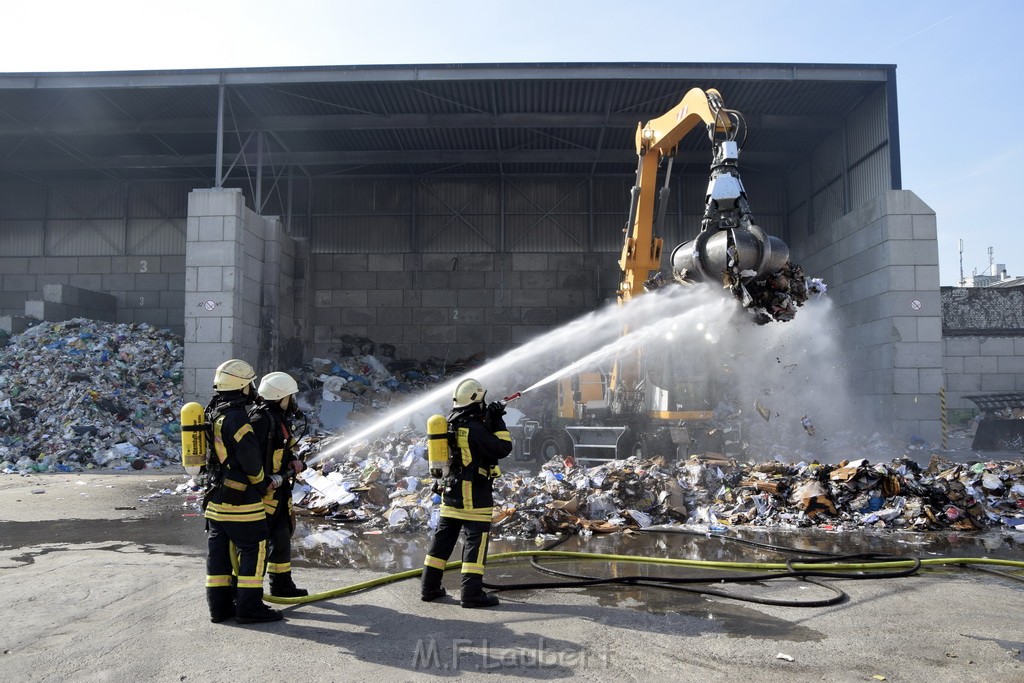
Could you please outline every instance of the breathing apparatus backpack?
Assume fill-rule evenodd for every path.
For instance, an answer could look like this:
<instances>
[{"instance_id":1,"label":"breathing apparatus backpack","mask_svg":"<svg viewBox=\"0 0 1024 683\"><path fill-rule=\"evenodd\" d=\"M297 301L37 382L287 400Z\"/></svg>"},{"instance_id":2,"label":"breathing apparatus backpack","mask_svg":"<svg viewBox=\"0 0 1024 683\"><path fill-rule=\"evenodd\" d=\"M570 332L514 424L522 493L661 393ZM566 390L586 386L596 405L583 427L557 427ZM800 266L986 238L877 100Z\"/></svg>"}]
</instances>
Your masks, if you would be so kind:
<instances>
[{"instance_id":1,"label":"breathing apparatus backpack","mask_svg":"<svg viewBox=\"0 0 1024 683\"><path fill-rule=\"evenodd\" d=\"M213 448L213 436L214 424L227 408L248 402L247 396L220 401L216 396L204 409L199 403L193 402L187 403L181 408L180 415L182 438L182 464L188 474L194 477L204 475L208 478L217 478L220 473L221 463Z\"/></svg>"},{"instance_id":2,"label":"breathing apparatus backpack","mask_svg":"<svg viewBox=\"0 0 1024 683\"><path fill-rule=\"evenodd\" d=\"M445 469L448 464L450 456L450 426L444 415L436 414L429 417L427 421L427 436L428 440L427 449L429 471L431 476L437 481L445 476Z\"/></svg>"},{"instance_id":3,"label":"breathing apparatus backpack","mask_svg":"<svg viewBox=\"0 0 1024 683\"><path fill-rule=\"evenodd\" d=\"M182 456L182 464L188 475L194 478L200 475L208 463L211 426L206 420L205 410L198 402L189 402L181 408L180 413Z\"/></svg>"},{"instance_id":4,"label":"breathing apparatus backpack","mask_svg":"<svg viewBox=\"0 0 1024 683\"><path fill-rule=\"evenodd\" d=\"M427 452L430 474L439 485L441 479L461 478L463 476L461 460L461 452L458 445L458 429L465 425L470 416L464 414L454 415L452 421L439 414L435 414L427 419ZM493 479L501 475L500 467L495 465L490 468L489 478Z\"/></svg>"}]
</instances>

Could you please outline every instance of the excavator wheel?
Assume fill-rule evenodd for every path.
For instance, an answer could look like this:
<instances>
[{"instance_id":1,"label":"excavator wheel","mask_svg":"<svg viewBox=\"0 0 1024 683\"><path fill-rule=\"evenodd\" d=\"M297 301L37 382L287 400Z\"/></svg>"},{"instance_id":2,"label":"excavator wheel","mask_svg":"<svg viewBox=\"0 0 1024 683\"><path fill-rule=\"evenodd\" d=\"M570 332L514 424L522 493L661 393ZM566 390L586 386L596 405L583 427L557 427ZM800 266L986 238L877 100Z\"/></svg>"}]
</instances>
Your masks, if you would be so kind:
<instances>
[{"instance_id":1,"label":"excavator wheel","mask_svg":"<svg viewBox=\"0 0 1024 683\"><path fill-rule=\"evenodd\" d=\"M631 428L625 432L618 442L616 449L616 459L623 459L633 456L643 459L661 456L670 462L676 459L676 446L671 441L669 435L661 430L653 431L635 431Z\"/></svg>"},{"instance_id":2,"label":"excavator wheel","mask_svg":"<svg viewBox=\"0 0 1024 683\"><path fill-rule=\"evenodd\" d=\"M644 433L637 431L632 428L628 428L619 439L616 448L616 459L622 460L633 456L644 459L650 456L650 447L648 442Z\"/></svg>"},{"instance_id":3,"label":"excavator wheel","mask_svg":"<svg viewBox=\"0 0 1024 683\"><path fill-rule=\"evenodd\" d=\"M561 429L542 429L535 434L531 441L531 451L536 462L542 465L548 462L555 456L565 457L574 454L571 440L566 432Z\"/></svg>"},{"instance_id":4,"label":"excavator wheel","mask_svg":"<svg viewBox=\"0 0 1024 683\"><path fill-rule=\"evenodd\" d=\"M668 462L673 462L676 458L677 447L671 440L670 436L665 429L660 429L652 432L644 434L646 457L654 457L661 456Z\"/></svg>"}]
</instances>

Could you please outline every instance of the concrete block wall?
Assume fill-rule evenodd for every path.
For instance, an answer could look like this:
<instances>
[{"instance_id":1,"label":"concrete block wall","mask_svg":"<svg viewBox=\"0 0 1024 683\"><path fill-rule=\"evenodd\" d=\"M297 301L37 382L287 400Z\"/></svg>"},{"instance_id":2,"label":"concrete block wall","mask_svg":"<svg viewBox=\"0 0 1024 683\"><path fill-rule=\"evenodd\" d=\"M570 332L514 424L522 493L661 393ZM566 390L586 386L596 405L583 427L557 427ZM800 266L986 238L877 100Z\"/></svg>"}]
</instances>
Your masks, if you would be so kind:
<instances>
[{"instance_id":1,"label":"concrete block wall","mask_svg":"<svg viewBox=\"0 0 1024 683\"><path fill-rule=\"evenodd\" d=\"M276 324L279 295L279 259L276 254L279 227L275 219L266 219L244 207L241 222L241 260L235 270L236 280L240 294L241 306L235 310L235 343L239 349L237 356L248 360L260 375L277 368L270 367L276 351L278 333Z\"/></svg>"},{"instance_id":2,"label":"concrete block wall","mask_svg":"<svg viewBox=\"0 0 1024 683\"><path fill-rule=\"evenodd\" d=\"M25 316L36 319L57 322L76 318L84 318L112 322L116 322L116 298L111 295L61 284L48 284L43 287L43 300L31 300L25 302Z\"/></svg>"},{"instance_id":3,"label":"concrete block wall","mask_svg":"<svg viewBox=\"0 0 1024 683\"><path fill-rule=\"evenodd\" d=\"M148 323L183 335L184 323L185 256L181 255L143 256L66 256L0 257L0 280L2 287L0 294L0 315L23 316L27 300L43 301L43 290L46 285L62 284L111 295L116 299L116 323Z\"/></svg>"},{"instance_id":4,"label":"concrete block wall","mask_svg":"<svg viewBox=\"0 0 1024 683\"><path fill-rule=\"evenodd\" d=\"M438 253L428 254L396 253L388 254L313 254L312 303L309 316L313 334L312 355L319 357L337 355L342 335L365 336L379 343L393 344L401 358L446 358L453 360L482 352L490 358L596 308L615 294L619 276L616 254L568 253L550 254Z\"/></svg>"},{"instance_id":5,"label":"concrete block wall","mask_svg":"<svg viewBox=\"0 0 1024 683\"><path fill-rule=\"evenodd\" d=\"M944 370L947 389L947 404L950 409L978 409L973 403L965 399L965 395L1019 391L1024 391L1024 336L1010 337L995 337L979 335L948 337L944 339Z\"/></svg>"},{"instance_id":6,"label":"concrete block wall","mask_svg":"<svg viewBox=\"0 0 1024 683\"><path fill-rule=\"evenodd\" d=\"M215 368L228 358L240 358L249 362L260 375L278 368L279 329L278 321L282 297L282 252L295 251L290 238L284 234L276 217L261 217L245 207L241 191L237 189L198 189L190 193L187 226L185 278L185 351L183 389L186 399L204 402L212 395L212 381Z\"/></svg>"},{"instance_id":7,"label":"concrete block wall","mask_svg":"<svg viewBox=\"0 0 1024 683\"><path fill-rule=\"evenodd\" d=\"M0 332L4 332L8 335L15 335L19 334L35 324L37 320L22 316L0 316Z\"/></svg>"},{"instance_id":8,"label":"concrete block wall","mask_svg":"<svg viewBox=\"0 0 1024 683\"><path fill-rule=\"evenodd\" d=\"M977 409L973 403L965 399L965 395L1014 391L1024 391L1024 287L1000 288L967 288L943 287L941 291L943 315L944 369L947 392L947 404L950 409Z\"/></svg>"},{"instance_id":9,"label":"concrete block wall","mask_svg":"<svg viewBox=\"0 0 1024 683\"><path fill-rule=\"evenodd\" d=\"M189 194L185 261L184 354L183 390L186 400L198 400L204 404L212 394L213 372L218 365L228 359L241 356L240 345L235 343L235 324L241 313L241 267L244 229L243 222L244 201L240 190L195 190ZM244 359L255 364L255 357Z\"/></svg>"},{"instance_id":10,"label":"concrete block wall","mask_svg":"<svg viewBox=\"0 0 1024 683\"><path fill-rule=\"evenodd\" d=\"M801 264L809 275L823 278L846 329L843 339L844 351L859 414L850 419L871 423L905 437L918 436L935 443L942 437L939 391L943 384L943 347L935 212L910 191L885 191L830 225L818 225L803 243L792 244L794 261Z\"/></svg>"}]
</instances>

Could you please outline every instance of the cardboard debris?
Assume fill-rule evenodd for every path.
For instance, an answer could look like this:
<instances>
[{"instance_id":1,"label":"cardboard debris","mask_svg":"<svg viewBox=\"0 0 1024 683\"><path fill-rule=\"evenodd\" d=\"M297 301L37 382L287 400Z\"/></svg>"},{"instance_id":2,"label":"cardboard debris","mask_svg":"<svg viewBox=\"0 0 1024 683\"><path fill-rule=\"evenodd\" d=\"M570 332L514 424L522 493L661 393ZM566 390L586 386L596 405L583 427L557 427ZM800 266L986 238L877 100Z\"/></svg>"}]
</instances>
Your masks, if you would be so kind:
<instances>
[{"instance_id":1,"label":"cardboard debris","mask_svg":"<svg viewBox=\"0 0 1024 683\"><path fill-rule=\"evenodd\" d=\"M836 509L834 504L820 482L812 480L803 484L793 491L790 501L812 517L824 511L836 516Z\"/></svg>"},{"instance_id":2,"label":"cardboard debris","mask_svg":"<svg viewBox=\"0 0 1024 683\"><path fill-rule=\"evenodd\" d=\"M908 458L873 464L864 457L835 464L766 462L743 463L715 454L679 462L631 458L583 468L570 458L555 457L537 472L509 471L495 481L495 535L508 538L529 538L568 533L599 534L666 524L702 525L719 531L738 525L791 528L816 526L836 530L872 527L913 530L1011 528L1024 525L1024 462L954 464L935 458L929 468L921 468ZM333 454L295 493L300 509L323 517L323 524L358 524L362 534L374 530L391 533L429 528L438 509L425 466L426 442L423 432L407 428ZM311 454L319 448L330 448L331 438L320 438L307 445ZM332 482L338 489L313 486L318 477Z\"/></svg>"}]
</instances>

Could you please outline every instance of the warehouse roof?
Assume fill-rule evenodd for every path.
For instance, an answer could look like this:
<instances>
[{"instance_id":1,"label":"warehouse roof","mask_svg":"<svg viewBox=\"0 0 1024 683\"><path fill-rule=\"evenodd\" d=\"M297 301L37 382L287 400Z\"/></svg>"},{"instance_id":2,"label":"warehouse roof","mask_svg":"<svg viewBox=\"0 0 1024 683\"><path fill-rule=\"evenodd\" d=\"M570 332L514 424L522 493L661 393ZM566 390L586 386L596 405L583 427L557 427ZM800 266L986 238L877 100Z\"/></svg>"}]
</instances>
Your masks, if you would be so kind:
<instances>
[{"instance_id":1,"label":"warehouse roof","mask_svg":"<svg viewBox=\"0 0 1024 683\"><path fill-rule=\"evenodd\" d=\"M635 125L666 112L692 87L719 89L728 107L742 111L751 131L742 162L750 169L776 169L790 167L839 126L856 105L879 88L886 90L894 170L898 180L898 142L895 138L895 67L890 65L595 63L587 64L484 64L353 66L167 71L0 74L0 179L213 178L216 165L219 92L224 85L224 175L243 174L261 164L266 174L280 174L286 167L308 176L539 173L627 173L635 166ZM701 135L690 135L683 143L681 159L707 165L709 145Z\"/></svg>"}]
</instances>

